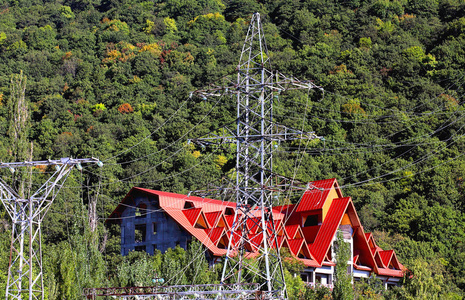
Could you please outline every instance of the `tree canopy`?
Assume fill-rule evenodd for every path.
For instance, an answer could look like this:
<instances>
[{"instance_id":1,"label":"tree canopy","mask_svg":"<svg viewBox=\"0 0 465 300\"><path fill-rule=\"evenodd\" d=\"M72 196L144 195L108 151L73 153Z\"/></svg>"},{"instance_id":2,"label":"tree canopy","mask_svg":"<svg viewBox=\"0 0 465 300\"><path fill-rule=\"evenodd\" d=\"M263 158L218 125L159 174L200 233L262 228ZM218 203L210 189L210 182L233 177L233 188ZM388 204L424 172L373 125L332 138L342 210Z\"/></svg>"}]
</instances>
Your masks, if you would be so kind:
<instances>
[{"instance_id":1,"label":"tree canopy","mask_svg":"<svg viewBox=\"0 0 465 300\"><path fill-rule=\"evenodd\" d=\"M86 167L83 172L72 173L43 224L46 286L48 299L73 299L80 296L79 288L139 283L139 273L147 268L176 269L176 260L159 256L151 260L138 252L124 258L120 256L118 227L105 227L104 220L133 186L182 193L205 188L211 183L217 185L234 171L234 148L204 149L188 144L187 140L221 130L221 126L234 122L235 98L189 99L189 93L235 71L251 14L257 10L261 14L270 58L275 69L322 86L325 91L290 91L280 96L274 107L275 121L291 127L315 132L325 140L308 142L304 140L279 144L274 156L274 172L305 181L336 177L347 195L352 197L365 228L374 232L381 246L395 249L400 261L417 275L407 280L404 287L387 292L385 297L422 297L426 299L463 297L465 290L465 175L463 102L465 67L465 3L460 0L263 0L160 0L76 1L4 0L0 2L0 159L4 162L12 161L19 149L11 143L11 106L18 93L10 87L20 74L28 79L24 95L27 104L29 119L23 139L33 143L33 160L66 157L99 157L105 164L104 168ZM4 288L8 259L10 221L2 206L0 210L0 289ZM89 207L95 202L97 228L89 227ZM34 168L34 183L47 178L48 169ZM177 256L189 260L192 252L173 249L166 257ZM280 202L298 201L298 194L281 197ZM215 272L201 274L206 281L216 281ZM13 179L7 169L1 174L6 181Z\"/></svg>"}]
</instances>

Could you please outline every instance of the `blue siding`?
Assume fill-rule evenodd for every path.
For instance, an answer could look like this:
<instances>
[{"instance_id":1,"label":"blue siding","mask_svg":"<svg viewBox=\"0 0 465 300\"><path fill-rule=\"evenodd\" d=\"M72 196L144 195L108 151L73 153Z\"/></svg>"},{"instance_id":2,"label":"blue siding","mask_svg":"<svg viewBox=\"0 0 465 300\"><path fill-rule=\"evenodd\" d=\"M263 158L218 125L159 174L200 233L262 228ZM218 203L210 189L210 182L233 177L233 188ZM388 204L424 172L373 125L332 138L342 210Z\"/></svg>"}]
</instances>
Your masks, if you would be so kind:
<instances>
[{"instance_id":1,"label":"blue siding","mask_svg":"<svg viewBox=\"0 0 465 300\"><path fill-rule=\"evenodd\" d=\"M180 227L177 223L163 212L158 206L158 199L154 196L147 197L146 195L135 196L133 203L125 209L122 214L121 231L121 254L125 255L139 247L145 247L145 251L152 255L154 252L154 246L163 253L169 248L174 248L178 243L181 248L186 249L188 243L191 239L191 235ZM145 242L135 242L135 232L136 226L142 226L145 225L146 233ZM146 205L147 209L139 209L141 216L136 218L136 207L142 204ZM153 223L155 223L157 228L155 235L153 232Z\"/></svg>"}]
</instances>

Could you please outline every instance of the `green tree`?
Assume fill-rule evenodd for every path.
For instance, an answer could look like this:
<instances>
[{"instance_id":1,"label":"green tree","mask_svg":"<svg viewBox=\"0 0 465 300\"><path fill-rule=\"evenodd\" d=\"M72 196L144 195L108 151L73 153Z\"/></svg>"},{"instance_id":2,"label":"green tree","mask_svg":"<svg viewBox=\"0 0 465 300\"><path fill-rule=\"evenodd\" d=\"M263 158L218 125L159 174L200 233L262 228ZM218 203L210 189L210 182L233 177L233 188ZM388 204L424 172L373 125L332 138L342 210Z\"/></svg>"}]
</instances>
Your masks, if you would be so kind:
<instances>
[{"instance_id":1,"label":"green tree","mask_svg":"<svg viewBox=\"0 0 465 300\"><path fill-rule=\"evenodd\" d=\"M8 132L10 139L10 152L14 161L23 161L32 160L32 146L29 142L30 119L28 105L25 96L27 77L23 75L22 71L18 74L12 75L10 83L10 97L8 105L10 123ZM16 189L17 189L21 196L26 197L25 189L26 189L25 183L26 177L24 172L21 172L16 175L17 183Z\"/></svg>"},{"instance_id":2,"label":"green tree","mask_svg":"<svg viewBox=\"0 0 465 300\"><path fill-rule=\"evenodd\" d=\"M335 252L335 257L336 263L334 275L334 285L332 293L333 299L338 300L350 300L354 298L354 295L352 283L352 275L348 271L348 266L347 262L351 260L351 254L350 245L344 241L344 238L342 232L338 230L336 236L336 240L334 244Z\"/></svg>"}]
</instances>

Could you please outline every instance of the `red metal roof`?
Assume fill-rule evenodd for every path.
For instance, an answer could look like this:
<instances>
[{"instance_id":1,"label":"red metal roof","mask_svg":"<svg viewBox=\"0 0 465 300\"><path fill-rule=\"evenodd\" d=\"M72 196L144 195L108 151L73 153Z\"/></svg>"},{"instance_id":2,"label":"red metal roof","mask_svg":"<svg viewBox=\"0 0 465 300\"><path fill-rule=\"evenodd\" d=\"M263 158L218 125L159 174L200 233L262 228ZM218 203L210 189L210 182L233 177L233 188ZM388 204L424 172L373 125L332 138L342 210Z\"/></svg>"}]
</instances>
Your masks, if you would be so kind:
<instances>
[{"instance_id":1,"label":"red metal roof","mask_svg":"<svg viewBox=\"0 0 465 300\"><path fill-rule=\"evenodd\" d=\"M385 251L379 251L379 254L382 260L384 267L389 267L390 262L393 255L394 250L387 250Z\"/></svg>"},{"instance_id":2,"label":"red metal roof","mask_svg":"<svg viewBox=\"0 0 465 300\"><path fill-rule=\"evenodd\" d=\"M278 247L281 248L284 241L286 239L285 236L277 236L276 238ZM276 244L274 239L271 239L271 246L272 248L276 248Z\"/></svg>"},{"instance_id":3,"label":"red metal roof","mask_svg":"<svg viewBox=\"0 0 465 300\"><path fill-rule=\"evenodd\" d=\"M293 213L289 212L290 213L286 214L286 220L287 218L286 225L293 225L297 224L298 225L302 225L302 218L301 214L294 211L291 212Z\"/></svg>"},{"instance_id":4,"label":"red metal roof","mask_svg":"<svg viewBox=\"0 0 465 300\"><path fill-rule=\"evenodd\" d=\"M260 248L263 240L263 234L261 233L257 233L259 234L250 234L249 233L248 238L250 242L253 246L254 248L252 249L256 250L259 246Z\"/></svg>"},{"instance_id":5,"label":"red metal roof","mask_svg":"<svg viewBox=\"0 0 465 300\"><path fill-rule=\"evenodd\" d=\"M310 267L316 268L317 267L321 267L321 266L316 260L312 259L300 259L299 257L299 260L303 262L305 266Z\"/></svg>"},{"instance_id":6,"label":"red metal roof","mask_svg":"<svg viewBox=\"0 0 465 300\"><path fill-rule=\"evenodd\" d=\"M396 270L384 268L379 268L377 274L382 276L397 277L403 277L403 271L399 270Z\"/></svg>"},{"instance_id":7,"label":"red metal roof","mask_svg":"<svg viewBox=\"0 0 465 300\"><path fill-rule=\"evenodd\" d=\"M404 270L404 266L398 261L396 253L393 250L393 254L391 258L391 262L393 266L397 269L402 270Z\"/></svg>"},{"instance_id":8,"label":"red metal roof","mask_svg":"<svg viewBox=\"0 0 465 300\"><path fill-rule=\"evenodd\" d=\"M302 245L304 241L304 239L288 239L287 242L288 245L290 250L293 255L298 256L299 253L301 249Z\"/></svg>"},{"instance_id":9,"label":"red metal roof","mask_svg":"<svg viewBox=\"0 0 465 300\"><path fill-rule=\"evenodd\" d=\"M362 266L354 263L354 265L353 263L355 269L363 271L372 271L372 268L371 268L367 266Z\"/></svg>"},{"instance_id":10,"label":"red metal roof","mask_svg":"<svg viewBox=\"0 0 465 300\"><path fill-rule=\"evenodd\" d=\"M221 256L226 254L226 249L221 249L214 245L211 240L203 229L199 229L194 227L187 218L186 215L180 210L168 209L164 211L174 220L185 230L188 232L198 240L206 247L216 256ZM159 205L163 208L163 204ZM167 200L174 200L172 199L164 199ZM162 201L159 202L162 203Z\"/></svg>"},{"instance_id":11,"label":"red metal roof","mask_svg":"<svg viewBox=\"0 0 465 300\"><path fill-rule=\"evenodd\" d=\"M246 224L247 222L247 227L251 233L256 233L257 231L261 226L260 221L262 220L259 218L248 218Z\"/></svg>"},{"instance_id":12,"label":"red metal roof","mask_svg":"<svg viewBox=\"0 0 465 300\"><path fill-rule=\"evenodd\" d=\"M173 193L160 191L141 188L134 188L150 194L166 197L180 199L184 200L195 201L196 207L202 207L204 212L208 212L217 211L220 206L220 208L229 207L236 208L236 202L231 202L213 199L199 197L193 196L188 196L180 194ZM179 203L182 203L183 206L185 202L179 202L177 206L179 207Z\"/></svg>"},{"instance_id":13,"label":"red metal roof","mask_svg":"<svg viewBox=\"0 0 465 300\"><path fill-rule=\"evenodd\" d=\"M229 215L225 216L225 219L227 224L230 229L231 229L234 221L234 215Z\"/></svg>"},{"instance_id":14,"label":"red metal roof","mask_svg":"<svg viewBox=\"0 0 465 300\"><path fill-rule=\"evenodd\" d=\"M304 239L304 243L303 241L301 252L302 251L306 258L311 259L315 260L314 259L314 258L310 251L308 244L307 244Z\"/></svg>"},{"instance_id":15,"label":"red metal roof","mask_svg":"<svg viewBox=\"0 0 465 300\"><path fill-rule=\"evenodd\" d=\"M384 264L379 252L377 251L376 251L373 256L374 256L376 263L376 265L380 268L385 268L386 266Z\"/></svg>"},{"instance_id":16,"label":"red metal roof","mask_svg":"<svg viewBox=\"0 0 465 300\"><path fill-rule=\"evenodd\" d=\"M215 246L217 246L218 242L222 236L225 229L220 227L215 227L217 228L212 228L204 229L204 230Z\"/></svg>"},{"instance_id":17,"label":"red metal roof","mask_svg":"<svg viewBox=\"0 0 465 300\"><path fill-rule=\"evenodd\" d=\"M296 212L301 212L315 210L322 208L331 189L334 185L338 190L336 179L332 177L332 179L321 180L313 182L313 185L315 188L307 190L302 197L298 205Z\"/></svg>"},{"instance_id":18,"label":"red metal roof","mask_svg":"<svg viewBox=\"0 0 465 300\"><path fill-rule=\"evenodd\" d=\"M321 226L322 225L316 225L314 226L302 227L302 229L306 242L310 244L314 242L316 236Z\"/></svg>"},{"instance_id":19,"label":"red metal roof","mask_svg":"<svg viewBox=\"0 0 465 300\"><path fill-rule=\"evenodd\" d=\"M374 269L375 273L377 270L377 266L372 252L370 248L366 237L368 236L363 232L363 227L359 226L361 227L356 228L353 236L354 246L354 252L360 254L359 259L359 264L363 264L364 266L368 266L373 269Z\"/></svg>"},{"instance_id":20,"label":"red metal roof","mask_svg":"<svg viewBox=\"0 0 465 300\"><path fill-rule=\"evenodd\" d=\"M277 206L273 207L273 211L274 210L285 213L286 211L288 212L292 211L295 205L296 204L289 204L287 205Z\"/></svg>"},{"instance_id":21,"label":"red metal roof","mask_svg":"<svg viewBox=\"0 0 465 300\"><path fill-rule=\"evenodd\" d=\"M371 270L380 275L387 276L402 277L404 267L399 263L393 250L384 251L376 245L372 233L364 233L351 199L347 197L334 199L327 213L322 225L306 227L302 227L302 213L306 216L306 211L322 208L331 188L335 187L339 195L341 195L335 179L317 181L313 184L321 190L310 190L305 193L296 209L296 205L287 205L273 208L273 218L275 222L275 229L278 234L285 234L276 237L278 247L288 247L294 256L298 256L301 252L312 259L298 258L308 267L318 267L322 265L334 265L334 262L324 260L344 214L348 214L354 230L354 267L360 270ZM227 229L232 227L234 215L224 215L226 207L236 208L236 203L197 197L188 197L183 195L139 188L133 188L117 207L110 217L119 217L128 206L134 205L134 198L141 192L157 195L161 210L174 220L186 231L204 244L214 256L222 256L226 254L226 249L217 248L219 240L224 236L229 243L231 232ZM254 222L260 222L260 213L257 209L251 214L255 219L248 219L247 224L250 242L245 245L249 251L246 256L253 257L259 255L255 248L262 245L263 234L257 233L258 226ZM211 227L206 229L194 228L200 217L204 218L206 225ZM236 246L243 232L235 231L233 237L232 244ZM194 208L184 209L186 201L192 201ZM272 222L266 221L267 233L271 234ZM227 227L216 227L222 217ZM275 239L270 236L271 247L276 248ZM397 270L389 269L390 264ZM370 241L374 247L368 246ZM322 193L321 198L317 193Z\"/></svg>"},{"instance_id":22,"label":"red metal roof","mask_svg":"<svg viewBox=\"0 0 465 300\"><path fill-rule=\"evenodd\" d=\"M198 219L202 209L200 208L194 208L192 209L183 209L182 211L188 220L189 220L190 224L194 226L197 220Z\"/></svg>"},{"instance_id":23,"label":"red metal roof","mask_svg":"<svg viewBox=\"0 0 465 300\"><path fill-rule=\"evenodd\" d=\"M323 261L325 255L328 250L335 235L338 227L346 210L348 205L351 200L349 197L334 199L332 203L324 221L313 243L310 247L311 252L317 261L321 264Z\"/></svg>"},{"instance_id":24,"label":"red metal roof","mask_svg":"<svg viewBox=\"0 0 465 300\"><path fill-rule=\"evenodd\" d=\"M211 227L216 227L217 224L221 217L222 213L222 211L217 211L215 212L211 212L205 213L205 216L208 222Z\"/></svg>"},{"instance_id":25,"label":"red metal roof","mask_svg":"<svg viewBox=\"0 0 465 300\"><path fill-rule=\"evenodd\" d=\"M230 240L232 245L235 246L237 245L241 238L242 234L242 232L238 230L237 230L233 232L229 231L227 233L228 240ZM231 239L231 235L232 237L232 241Z\"/></svg>"},{"instance_id":26,"label":"red metal roof","mask_svg":"<svg viewBox=\"0 0 465 300\"><path fill-rule=\"evenodd\" d=\"M297 232L300 227L299 225L287 225L289 226L285 226L285 230L288 238L291 239L293 239L295 236Z\"/></svg>"}]
</instances>

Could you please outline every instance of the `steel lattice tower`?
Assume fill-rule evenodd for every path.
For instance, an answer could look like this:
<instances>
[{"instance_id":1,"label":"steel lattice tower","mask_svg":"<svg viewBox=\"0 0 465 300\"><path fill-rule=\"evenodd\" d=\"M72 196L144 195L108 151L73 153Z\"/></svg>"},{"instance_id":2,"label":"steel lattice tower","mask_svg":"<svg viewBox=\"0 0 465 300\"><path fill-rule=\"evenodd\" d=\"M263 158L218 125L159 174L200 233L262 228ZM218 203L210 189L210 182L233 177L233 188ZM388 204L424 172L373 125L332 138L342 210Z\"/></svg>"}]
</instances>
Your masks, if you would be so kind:
<instances>
[{"instance_id":1,"label":"steel lattice tower","mask_svg":"<svg viewBox=\"0 0 465 300\"><path fill-rule=\"evenodd\" d=\"M313 132L309 133L284 127L273 122L273 103L281 92L292 89L323 89L308 81L303 81L272 71L259 14L255 12L250 23L237 70L237 80L223 85L213 85L209 88L192 93L203 98L232 94L237 98L237 116L235 129L226 128L221 136L215 135L193 140L200 145L236 143L236 183L234 189L237 203L233 226L229 234L229 243L222 276L222 283L243 283L253 279L260 282L259 290L263 291L263 296L267 299L279 299L286 298L286 289L282 264L279 252L277 230L281 220L274 220L272 212L272 191L277 190L272 181L272 158L274 147L280 141L298 139L311 139L318 138ZM259 253L252 263L247 258L251 257L251 253Z\"/></svg>"},{"instance_id":2,"label":"steel lattice tower","mask_svg":"<svg viewBox=\"0 0 465 300\"><path fill-rule=\"evenodd\" d=\"M94 158L88 159L77 159L63 158L58 160L6 163L1 163L0 168L9 168L13 173L17 167L47 166L55 166L55 170L49 178L34 194L26 199L18 195L20 194L0 178L0 198L6 210L12 221L12 232L11 239L10 256L6 289L6 300L11 299L44 299L43 267L42 260L41 224L47 212L70 173L74 166L81 170L81 163L97 163L100 167L102 164L99 160Z\"/></svg>"}]
</instances>

